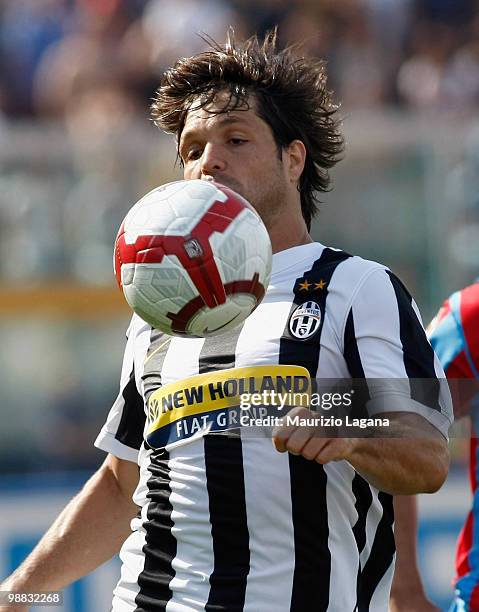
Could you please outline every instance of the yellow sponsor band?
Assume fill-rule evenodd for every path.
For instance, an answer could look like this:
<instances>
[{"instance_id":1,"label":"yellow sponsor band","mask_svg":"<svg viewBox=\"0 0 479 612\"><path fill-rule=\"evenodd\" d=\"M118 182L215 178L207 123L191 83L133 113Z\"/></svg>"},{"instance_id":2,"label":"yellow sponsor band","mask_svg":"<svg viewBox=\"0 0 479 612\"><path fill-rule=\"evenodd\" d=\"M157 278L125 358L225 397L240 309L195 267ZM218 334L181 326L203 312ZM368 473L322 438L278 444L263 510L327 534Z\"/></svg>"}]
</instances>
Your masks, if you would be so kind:
<instances>
[{"instance_id":1,"label":"yellow sponsor band","mask_svg":"<svg viewBox=\"0 0 479 612\"><path fill-rule=\"evenodd\" d=\"M299 405L308 405L311 392L310 376L307 368L291 365L266 365L262 366L235 368L201 374L160 387L150 396L148 404L149 425L148 430L149 434L183 418L209 412L236 407L240 404L241 397L246 395L251 397L255 394L268 393L289 394L300 398Z\"/></svg>"}]
</instances>

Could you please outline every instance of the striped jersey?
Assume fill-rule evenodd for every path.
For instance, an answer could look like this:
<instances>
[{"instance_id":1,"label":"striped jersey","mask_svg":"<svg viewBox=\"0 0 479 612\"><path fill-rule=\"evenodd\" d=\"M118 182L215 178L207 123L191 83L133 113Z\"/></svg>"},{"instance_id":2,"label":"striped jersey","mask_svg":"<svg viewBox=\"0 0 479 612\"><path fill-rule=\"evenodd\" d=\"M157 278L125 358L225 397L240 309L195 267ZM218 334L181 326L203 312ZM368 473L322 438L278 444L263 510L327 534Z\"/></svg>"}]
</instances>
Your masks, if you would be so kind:
<instances>
[{"instance_id":1,"label":"striped jersey","mask_svg":"<svg viewBox=\"0 0 479 612\"><path fill-rule=\"evenodd\" d=\"M251 379L251 367L272 373L305 372L312 378L437 378L444 374L427 340L414 302L399 280L383 266L313 242L274 254L271 281L263 301L241 326L220 336L205 338L168 337L134 316L130 325L119 394L95 445L121 458L139 463L141 477L133 499L140 509L120 554L123 564L113 601L114 612L141 611L193 612L202 610L232 612L387 611L395 554L392 497L372 487L344 460L323 465L275 450L269 436L244 436L244 429L231 427L232 409L228 406L225 388ZM436 400L422 405L412 384L391 395L388 410L417 411L446 436L451 419L449 400L438 387Z\"/></svg>"},{"instance_id":2,"label":"striped jersey","mask_svg":"<svg viewBox=\"0 0 479 612\"><path fill-rule=\"evenodd\" d=\"M448 378L455 379L474 379L479 381L479 282L455 293L445 301L431 325L430 340L442 364ZM479 611L479 505L479 449L477 436L479 432L479 414L476 406L471 415L474 434L470 442L470 481L474 499L473 507L469 513L458 540L456 555L456 595L462 602L460 610L469 611Z\"/></svg>"}]
</instances>

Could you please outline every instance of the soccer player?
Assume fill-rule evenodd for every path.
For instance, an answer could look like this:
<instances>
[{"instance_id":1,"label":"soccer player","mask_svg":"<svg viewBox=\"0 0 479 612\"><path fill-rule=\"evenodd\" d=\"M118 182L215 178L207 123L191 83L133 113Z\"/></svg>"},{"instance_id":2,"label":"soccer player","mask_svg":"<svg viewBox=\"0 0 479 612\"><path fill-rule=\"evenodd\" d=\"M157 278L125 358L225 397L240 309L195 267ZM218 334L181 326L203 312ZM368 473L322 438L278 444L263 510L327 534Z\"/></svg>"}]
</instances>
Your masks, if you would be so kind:
<instances>
[{"instance_id":1,"label":"soccer player","mask_svg":"<svg viewBox=\"0 0 479 612\"><path fill-rule=\"evenodd\" d=\"M479 280L475 283L451 295L444 303L428 328L430 341L443 366L447 377L454 384L456 401L454 406L455 416L460 417L469 413L471 417L470 464L470 480L474 501L458 540L456 554L455 598L449 612L479 612L479 564L477 558L478 543L477 534L477 502L479 498L477 445L478 423L477 404L471 405L478 391L479 377ZM416 501L413 496L396 499L395 508L397 513L396 530L399 534L397 541L397 560L390 607L392 612L428 609L417 567L415 547L416 535ZM463 384L466 379L472 384Z\"/></svg>"},{"instance_id":2,"label":"soccer player","mask_svg":"<svg viewBox=\"0 0 479 612\"><path fill-rule=\"evenodd\" d=\"M455 293L446 300L430 326L430 340L442 364L448 378L453 379L467 379L479 382L479 281ZM474 501L458 540L456 554L455 600L451 609L463 612L479 612L479 561L477 555L479 545L477 525L478 520L479 502L478 452L479 414L477 404L470 409L472 428L470 447L470 480ZM465 389L461 395L466 397L471 395L477 387L471 385L471 389Z\"/></svg>"},{"instance_id":3,"label":"soccer player","mask_svg":"<svg viewBox=\"0 0 479 612\"><path fill-rule=\"evenodd\" d=\"M325 66L322 61L297 57L291 49L278 51L274 32L261 43L255 37L238 45L230 32L225 47L213 43L210 51L179 60L163 77L152 109L156 125L175 136L186 179L214 180L236 190L253 204L267 226L274 250L272 280L263 301L247 320L233 331L207 339L168 337L134 316L129 328L119 394L95 443L109 454L104 464L60 516L24 564L4 584L2 589L20 592L59 589L99 565L121 548L122 572L112 600L114 612L152 611L190 612L202 610L233 612L386 611L394 563L392 495L436 491L446 478L448 461L446 437L451 418L449 393L436 381L443 373L423 331L416 305L403 285L386 267L312 241L308 231L316 208L314 193L329 188L329 172L344 148L335 108L326 86ZM276 373L292 368L316 378L404 380L383 394L372 384L365 399L369 413L391 423L384 437L373 437L381 428L370 428L367 437L335 437L319 426L279 425L272 440L236 431L229 435L190 430L188 416L160 421L166 439L174 432L176 441L158 449L148 443L152 429L148 407L171 382L183 390L206 374L235 378L236 369L261 365ZM425 395L412 378L432 379L434 392ZM301 334L294 323L294 313L304 308ZM293 408L297 417L312 415L306 408Z\"/></svg>"}]
</instances>

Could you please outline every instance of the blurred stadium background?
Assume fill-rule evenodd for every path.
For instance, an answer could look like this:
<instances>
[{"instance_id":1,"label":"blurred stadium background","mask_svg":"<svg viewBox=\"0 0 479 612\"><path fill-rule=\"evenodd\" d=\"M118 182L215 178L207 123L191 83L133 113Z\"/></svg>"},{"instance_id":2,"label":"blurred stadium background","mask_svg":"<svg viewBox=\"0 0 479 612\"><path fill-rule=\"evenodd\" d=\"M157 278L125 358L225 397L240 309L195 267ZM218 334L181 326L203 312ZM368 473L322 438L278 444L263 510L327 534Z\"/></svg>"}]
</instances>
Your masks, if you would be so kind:
<instances>
[{"instance_id":1,"label":"blurred stadium background","mask_svg":"<svg viewBox=\"0 0 479 612\"><path fill-rule=\"evenodd\" d=\"M408 284L428 321L448 293L473 280L479 271L479 16L477 0L83 0L0 0L0 397L2 417L0 432L0 578L20 561L62 505L104 458L91 445L117 392L119 370L129 313L112 279L112 243L127 208L152 187L180 176L172 141L150 125L148 107L162 71L177 57L192 54L205 46L196 33L204 31L222 42L228 24L233 24L239 38L279 24L282 41L302 41L305 51L328 60L331 86L341 104L347 143L346 158L334 172L335 189L326 196L312 235L324 242L386 263ZM453 440L454 464L448 484L439 495L421 498L420 558L430 595L445 610L450 597L454 540L469 502L465 465L465 441ZM67 592L64 611L107 610L118 567L115 560Z\"/></svg>"}]
</instances>

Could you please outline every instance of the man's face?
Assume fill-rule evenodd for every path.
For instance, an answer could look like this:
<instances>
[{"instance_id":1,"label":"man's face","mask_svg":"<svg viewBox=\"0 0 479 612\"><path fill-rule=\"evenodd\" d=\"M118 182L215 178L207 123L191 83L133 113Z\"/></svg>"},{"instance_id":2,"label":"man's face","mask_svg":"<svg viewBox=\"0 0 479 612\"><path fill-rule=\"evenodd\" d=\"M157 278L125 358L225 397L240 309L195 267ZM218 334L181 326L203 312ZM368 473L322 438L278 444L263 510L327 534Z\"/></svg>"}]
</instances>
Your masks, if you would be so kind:
<instances>
[{"instance_id":1,"label":"man's face","mask_svg":"<svg viewBox=\"0 0 479 612\"><path fill-rule=\"evenodd\" d=\"M213 180L233 189L249 201L259 213L266 226L270 228L286 204L286 190L288 186L283 162L269 126L257 115L253 103L247 111L244 107L223 113L224 104L224 98L220 95L216 102L204 109L189 110L178 148L184 165L184 176L186 180L192 179Z\"/></svg>"}]
</instances>

